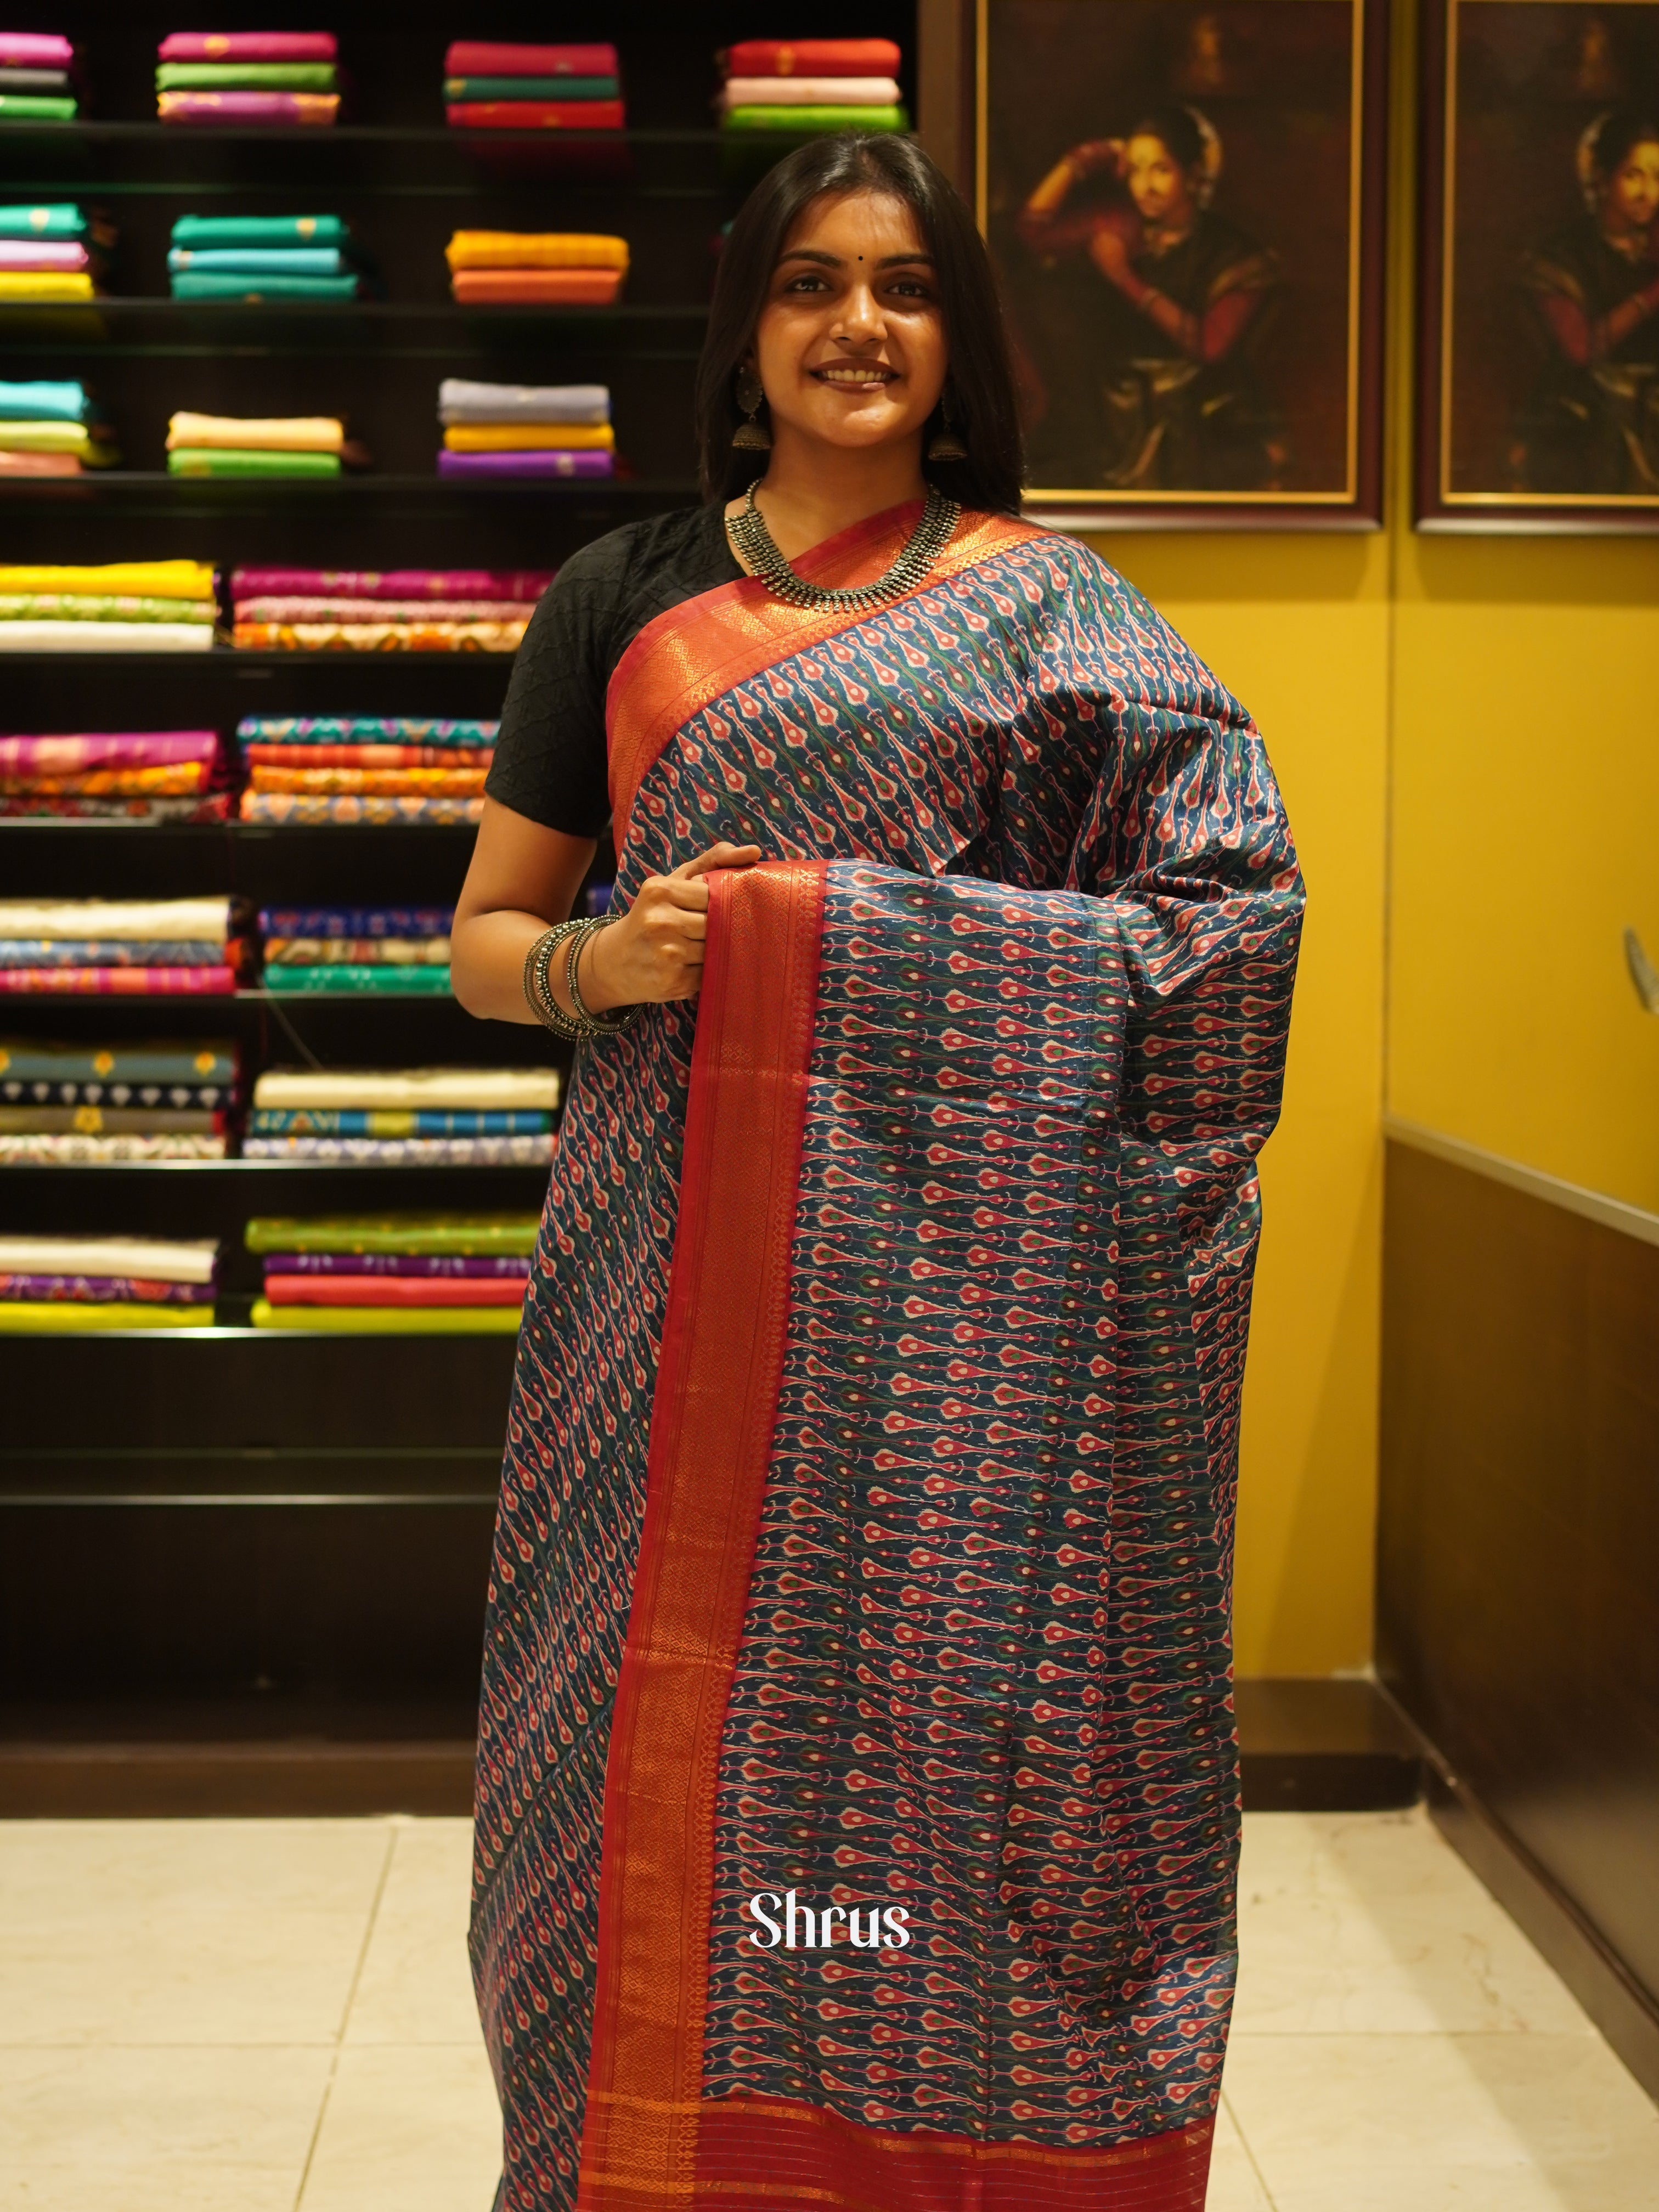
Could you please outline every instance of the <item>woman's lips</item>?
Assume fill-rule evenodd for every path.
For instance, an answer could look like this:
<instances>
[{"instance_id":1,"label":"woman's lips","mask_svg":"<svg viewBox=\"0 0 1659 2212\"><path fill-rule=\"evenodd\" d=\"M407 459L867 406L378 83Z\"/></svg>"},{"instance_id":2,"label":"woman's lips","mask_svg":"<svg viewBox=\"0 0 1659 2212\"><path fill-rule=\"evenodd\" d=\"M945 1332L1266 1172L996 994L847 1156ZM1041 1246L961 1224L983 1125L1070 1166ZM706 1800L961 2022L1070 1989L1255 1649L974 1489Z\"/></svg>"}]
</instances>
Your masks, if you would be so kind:
<instances>
[{"instance_id":1,"label":"woman's lips","mask_svg":"<svg viewBox=\"0 0 1659 2212\"><path fill-rule=\"evenodd\" d=\"M858 391L881 389L896 380L896 372L880 367L858 368L842 365L827 365L809 371L813 378L835 388Z\"/></svg>"}]
</instances>

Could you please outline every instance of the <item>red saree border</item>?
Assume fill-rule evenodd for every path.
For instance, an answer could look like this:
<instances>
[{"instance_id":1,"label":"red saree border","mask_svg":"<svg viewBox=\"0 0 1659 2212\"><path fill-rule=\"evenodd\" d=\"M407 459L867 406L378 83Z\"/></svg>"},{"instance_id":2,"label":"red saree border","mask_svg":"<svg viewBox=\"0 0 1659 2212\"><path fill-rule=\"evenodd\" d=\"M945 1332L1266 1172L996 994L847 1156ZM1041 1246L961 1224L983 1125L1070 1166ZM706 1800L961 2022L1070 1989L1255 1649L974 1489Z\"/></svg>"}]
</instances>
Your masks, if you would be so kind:
<instances>
[{"instance_id":1,"label":"red saree border","mask_svg":"<svg viewBox=\"0 0 1659 2212\"><path fill-rule=\"evenodd\" d=\"M1112 2147L1067 2148L1017 2142L989 2142L930 2131L901 2132L873 2129L811 2106L766 2099L709 2099L702 2105L694 2197L696 2212L769 2212L787 2207L836 2208L836 2212L1204 2212L1213 2126L1207 2118L1179 2130Z\"/></svg>"},{"instance_id":2,"label":"red saree border","mask_svg":"<svg viewBox=\"0 0 1659 2212\"><path fill-rule=\"evenodd\" d=\"M607 746L616 848L623 852L638 789L672 736L708 702L788 653L805 650L869 618L871 611L794 607L774 597L759 579L746 576L700 595L653 618L633 640L611 676L606 699ZM830 586L848 587L873 580L893 564L922 508L914 501L866 520L823 542L793 564L805 580ZM1045 533L1007 514L965 513L927 577L904 597L912 598L1016 543Z\"/></svg>"},{"instance_id":3,"label":"red saree border","mask_svg":"<svg viewBox=\"0 0 1659 2212\"><path fill-rule=\"evenodd\" d=\"M781 1368L824 890L824 864L773 863L710 878L709 926L692 1065L678 1219L652 1423L645 1518L606 1771L592 2056L577 2202L581 2212L647 2212L692 2201L701 2091L715 1800L721 1734L744 1620L769 1456Z\"/></svg>"}]
</instances>

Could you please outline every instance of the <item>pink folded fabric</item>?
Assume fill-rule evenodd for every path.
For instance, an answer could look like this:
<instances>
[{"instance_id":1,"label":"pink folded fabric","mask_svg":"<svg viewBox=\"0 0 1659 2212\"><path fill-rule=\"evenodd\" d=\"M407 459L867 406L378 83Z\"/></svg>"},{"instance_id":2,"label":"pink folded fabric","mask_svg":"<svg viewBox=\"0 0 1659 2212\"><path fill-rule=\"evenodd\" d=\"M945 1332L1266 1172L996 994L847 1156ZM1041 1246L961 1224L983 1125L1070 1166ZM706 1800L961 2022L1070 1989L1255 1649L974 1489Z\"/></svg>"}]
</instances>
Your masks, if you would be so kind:
<instances>
[{"instance_id":1,"label":"pink folded fabric","mask_svg":"<svg viewBox=\"0 0 1659 2212\"><path fill-rule=\"evenodd\" d=\"M228 91L224 92L163 92L158 94L158 113L161 122L187 124L331 125L337 119L339 95L282 92Z\"/></svg>"},{"instance_id":2,"label":"pink folded fabric","mask_svg":"<svg viewBox=\"0 0 1659 2212\"><path fill-rule=\"evenodd\" d=\"M69 68L74 60L73 46L67 38L56 34L0 32L0 65Z\"/></svg>"},{"instance_id":3,"label":"pink folded fabric","mask_svg":"<svg viewBox=\"0 0 1659 2212\"><path fill-rule=\"evenodd\" d=\"M332 61L337 58L337 44L335 35L328 33L210 33L181 32L170 34L159 46L159 58L164 62L238 61L276 63L286 62Z\"/></svg>"},{"instance_id":4,"label":"pink folded fabric","mask_svg":"<svg viewBox=\"0 0 1659 2212\"><path fill-rule=\"evenodd\" d=\"M402 600L455 599L532 602L538 600L552 581L554 572L452 571L421 568L385 572L338 571L270 568L240 568L232 572L232 599L238 601L260 597L321 597Z\"/></svg>"},{"instance_id":5,"label":"pink folded fabric","mask_svg":"<svg viewBox=\"0 0 1659 2212\"><path fill-rule=\"evenodd\" d=\"M77 271L87 270L92 264L85 246L77 242L29 240L0 240L0 270L27 272Z\"/></svg>"},{"instance_id":6,"label":"pink folded fabric","mask_svg":"<svg viewBox=\"0 0 1659 2212\"><path fill-rule=\"evenodd\" d=\"M0 777L64 775L105 769L122 769L212 763L218 747L217 733L210 730L0 736Z\"/></svg>"},{"instance_id":7,"label":"pink folded fabric","mask_svg":"<svg viewBox=\"0 0 1659 2212\"><path fill-rule=\"evenodd\" d=\"M228 964L206 967L162 966L118 968L0 969L0 994L28 995L231 995L235 990L235 975Z\"/></svg>"}]
</instances>

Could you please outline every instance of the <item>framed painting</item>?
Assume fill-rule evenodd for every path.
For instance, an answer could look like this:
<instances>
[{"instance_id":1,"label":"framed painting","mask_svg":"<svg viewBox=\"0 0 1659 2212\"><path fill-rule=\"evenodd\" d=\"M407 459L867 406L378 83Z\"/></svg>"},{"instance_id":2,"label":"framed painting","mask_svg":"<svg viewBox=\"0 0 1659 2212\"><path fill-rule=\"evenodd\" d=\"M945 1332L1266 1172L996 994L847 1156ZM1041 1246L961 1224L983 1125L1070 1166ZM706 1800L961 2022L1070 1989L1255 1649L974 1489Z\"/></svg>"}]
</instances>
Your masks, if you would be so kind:
<instances>
[{"instance_id":1,"label":"framed painting","mask_svg":"<svg viewBox=\"0 0 1659 2212\"><path fill-rule=\"evenodd\" d=\"M1625 530L1659 527L1659 0L1433 0L1427 27L1417 518L1427 528Z\"/></svg>"},{"instance_id":2,"label":"framed painting","mask_svg":"<svg viewBox=\"0 0 1659 2212\"><path fill-rule=\"evenodd\" d=\"M1008 307L1022 390L1033 512L1097 526L1374 527L1381 521L1382 363L1387 36L1383 0L976 0L975 155L977 209Z\"/></svg>"}]
</instances>

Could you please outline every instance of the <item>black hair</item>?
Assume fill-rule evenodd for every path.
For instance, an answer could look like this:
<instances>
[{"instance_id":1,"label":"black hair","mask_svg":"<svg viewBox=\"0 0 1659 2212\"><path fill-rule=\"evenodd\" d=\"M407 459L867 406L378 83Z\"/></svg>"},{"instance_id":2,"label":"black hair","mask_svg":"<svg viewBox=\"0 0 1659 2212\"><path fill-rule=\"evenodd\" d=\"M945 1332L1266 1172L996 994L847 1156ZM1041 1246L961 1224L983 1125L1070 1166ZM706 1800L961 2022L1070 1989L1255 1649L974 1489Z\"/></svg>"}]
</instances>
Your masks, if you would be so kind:
<instances>
[{"instance_id":1,"label":"black hair","mask_svg":"<svg viewBox=\"0 0 1659 2212\"><path fill-rule=\"evenodd\" d=\"M732 224L720 260L707 336L696 380L695 413L702 489L706 500L722 502L740 494L765 471L765 453L732 447L732 433L744 417L735 401L735 376L750 347L784 241L806 208L823 196L871 191L899 198L909 207L934 263L949 360L946 391L953 426L968 451L965 460L927 463L928 477L969 509L1018 513L1023 470L1016 387L1001 306L988 253L968 208L945 174L915 140L902 135L845 131L810 141L779 161L751 191Z\"/></svg>"},{"instance_id":2,"label":"black hair","mask_svg":"<svg viewBox=\"0 0 1659 2212\"><path fill-rule=\"evenodd\" d=\"M1202 166L1206 157L1205 140L1198 121L1191 109L1182 106L1173 106L1153 112L1137 123L1129 137L1149 136L1160 140L1180 167L1188 172Z\"/></svg>"},{"instance_id":3,"label":"black hair","mask_svg":"<svg viewBox=\"0 0 1659 2212\"><path fill-rule=\"evenodd\" d=\"M1612 179L1638 145L1650 143L1659 143L1659 125L1635 110L1615 110L1604 116L1595 129L1589 149L1591 161L1597 178L1605 181Z\"/></svg>"}]
</instances>

